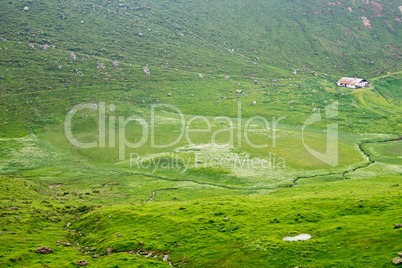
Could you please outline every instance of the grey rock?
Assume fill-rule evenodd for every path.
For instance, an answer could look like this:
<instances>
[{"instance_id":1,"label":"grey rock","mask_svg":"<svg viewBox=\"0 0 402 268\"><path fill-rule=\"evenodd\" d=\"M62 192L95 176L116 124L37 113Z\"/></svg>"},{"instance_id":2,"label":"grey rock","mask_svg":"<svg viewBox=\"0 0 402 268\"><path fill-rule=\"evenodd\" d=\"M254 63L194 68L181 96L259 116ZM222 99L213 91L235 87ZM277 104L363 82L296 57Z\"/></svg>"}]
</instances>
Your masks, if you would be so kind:
<instances>
[{"instance_id":1,"label":"grey rock","mask_svg":"<svg viewBox=\"0 0 402 268\"><path fill-rule=\"evenodd\" d=\"M150 76L151 73L150 72L148 67L147 66L143 68L144 73L148 76Z\"/></svg>"},{"instance_id":2,"label":"grey rock","mask_svg":"<svg viewBox=\"0 0 402 268\"><path fill-rule=\"evenodd\" d=\"M73 51L70 55L70 57L74 60L76 60L77 57L75 53Z\"/></svg>"},{"instance_id":3,"label":"grey rock","mask_svg":"<svg viewBox=\"0 0 402 268\"><path fill-rule=\"evenodd\" d=\"M393 264L398 265L402 265L402 258L400 257L395 257L392 261Z\"/></svg>"},{"instance_id":4,"label":"grey rock","mask_svg":"<svg viewBox=\"0 0 402 268\"><path fill-rule=\"evenodd\" d=\"M117 61L113 61L113 59L111 62L112 64L115 68L119 66L121 64Z\"/></svg>"},{"instance_id":5,"label":"grey rock","mask_svg":"<svg viewBox=\"0 0 402 268\"><path fill-rule=\"evenodd\" d=\"M79 260L77 264L80 266L85 266L89 264L89 262L85 260L80 260L80 262Z\"/></svg>"},{"instance_id":6,"label":"grey rock","mask_svg":"<svg viewBox=\"0 0 402 268\"><path fill-rule=\"evenodd\" d=\"M40 47L43 51L47 51L48 49L49 47L50 49L50 46L46 44L42 45L40 45Z\"/></svg>"},{"instance_id":7,"label":"grey rock","mask_svg":"<svg viewBox=\"0 0 402 268\"><path fill-rule=\"evenodd\" d=\"M47 247L40 247L35 250L36 253L45 254L53 253L53 250Z\"/></svg>"}]
</instances>

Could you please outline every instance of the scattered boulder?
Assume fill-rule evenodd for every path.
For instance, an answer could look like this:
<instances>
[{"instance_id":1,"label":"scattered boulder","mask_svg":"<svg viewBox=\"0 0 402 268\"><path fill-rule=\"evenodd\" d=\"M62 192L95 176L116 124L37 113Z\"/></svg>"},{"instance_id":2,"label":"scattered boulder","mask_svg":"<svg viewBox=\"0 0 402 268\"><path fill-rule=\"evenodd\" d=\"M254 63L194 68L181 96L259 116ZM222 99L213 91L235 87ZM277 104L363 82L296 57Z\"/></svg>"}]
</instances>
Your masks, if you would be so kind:
<instances>
[{"instance_id":1,"label":"scattered boulder","mask_svg":"<svg viewBox=\"0 0 402 268\"><path fill-rule=\"evenodd\" d=\"M105 67L104 63L98 63L97 68L100 69L105 69Z\"/></svg>"},{"instance_id":2,"label":"scattered boulder","mask_svg":"<svg viewBox=\"0 0 402 268\"><path fill-rule=\"evenodd\" d=\"M150 76L150 74L151 74L149 69L147 66L143 68L143 70L146 75L146 76Z\"/></svg>"},{"instance_id":3,"label":"scattered boulder","mask_svg":"<svg viewBox=\"0 0 402 268\"><path fill-rule=\"evenodd\" d=\"M23 10L26 11L30 10L29 9L28 5L27 7L26 5Z\"/></svg>"},{"instance_id":4,"label":"scattered boulder","mask_svg":"<svg viewBox=\"0 0 402 268\"><path fill-rule=\"evenodd\" d=\"M253 81L255 85L258 85L260 83L256 80Z\"/></svg>"},{"instance_id":5,"label":"scattered boulder","mask_svg":"<svg viewBox=\"0 0 402 268\"><path fill-rule=\"evenodd\" d=\"M0 41L4 42L8 40L7 39L2 37L0 37Z\"/></svg>"},{"instance_id":6,"label":"scattered boulder","mask_svg":"<svg viewBox=\"0 0 402 268\"><path fill-rule=\"evenodd\" d=\"M236 90L237 95L238 94L242 94L244 92L241 90Z\"/></svg>"},{"instance_id":7,"label":"scattered boulder","mask_svg":"<svg viewBox=\"0 0 402 268\"><path fill-rule=\"evenodd\" d=\"M398 253L398 256L402 258L402 253Z\"/></svg>"},{"instance_id":8,"label":"scattered boulder","mask_svg":"<svg viewBox=\"0 0 402 268\"><path fill-rule=\"evenodd\" d=\"M402 258L400 257L395 257L392 261L393 264L398 265L402 265Z\"/></svg>"},{"instance_id":9,"label":"scattered boulder","mask_svg":"<svg viewBox=\"0 0 402 268\"><path fill-rule=\"evenodd\" d=\"M10 210L20 210L16 207L11 207Z\"/></svg>"},{"instance_id":10,"label":"scattered boulder","mask_svg":"<svg viewBox=\"0 0 402 268\"><path fill-rule=\"evenodd\" d=\"M352 7L348 7L349 12L353 12Z\"/></svg>"},{"instance_id":11,"label":"scattered boulder","mask_svg":"<svg viewBox=\"0 0 402 268\"><path fill-rule=\"evenodd\" d=\"M76 60L77 57L75 53L73 51L70 55L70 57L74 60Z\"/></svg>"},{"instance_id":12,"label":"scattered boulder","mask_svg":"<svg viewBox=\"0 0 402 268\"><path fill-rule=\"evenodd\" d=\"M112 64L115 68L119 66L121 64L117 61L113 61L113 59L111 62Z\"/></svg>"},{"instance_id":13,"label":"scattered boulder","mask_svg":"<svg viewBox=\"0 0 402 268\"><path fill-rule=\"evenodd\" d=\"M45 254L53 253L53 250L47 247L40 247L35 250L36 253Z\"/></svg>"},{"instance_id":14,"label":"scattered boulder","mask_svg":"<svg viewBox=\"0 0 402 268\"><path fill-rule=\"evenodd\" d=\"M362 18L364 26L368 27L369 29L373 29L373 27L370 21L367 17L363 16L360 18Z\"/></svg>"},{"instance_id":15,"label":"scattered boulder","mask_svg":"<svg viewBox=\"0 0 402 268\"><path fill-rule=\"evenodd\" d=\"M48 49L49 47L50 49L50 46L46 44L42 45L40 45L40 47L43 51L47 51Z\"/></svg>"},{"instance_id":16,"label":"scattered boulder","mask_svg":"<svg viewBox=\"0 0 402 268\"><path fill-rule=\"evenodd\" d=\"M60 66L59 64L58 69L61 70L63 66L61 64Z\"/></svg>"},{"instance_id":17,"label":"scattered boulder","mask_svg":"<svg viewBox=\"0 0 402 268\"><path fill-rule=\"evenodd\" d=\"M226 75L225 74L225 78L224 76L225 80L229 80L230 78L230 76Z\"/></svg>"},{"instance_id":18,"label":"scattered boulder","mask_svg":"<svg viewBox=\"0 0 402 268\"><path fill-rule=\"evenodd\" d=\"M203 75L200 73L198 74L199 78L203 78Z\"/></svg>"},{"instance_id":19,"label":"scattered boulder","mask_svg":"<svg viewBox=\"0 0 402 268\"><path fill-rule=\"evenodd\" d=\"M394 227L395 229L402 228L402 224L396 224Z\"/></svg>"},{"instance_id":20,"label":"scattered boulder","mask_svg":"<svg viewBox=\"0 0 402 268\"><path fill-rule=\"evenodd\" d=\"M173 95L170 93L168 93L168 97L171 97Z\"/></svg>"},{"instance_id":21,"label":"scattered boulder","mask_svg":"<svg viewBox=\"0 0 402 268\"><path fill-rule=\"evenodd\" d=\"M71 246L71 244L67 242L64 242L63 245L66 246Z\"/></svg>"},{"instance_id":22,"label":"scattered boulder","mask_svg":"<svg viewBox=\"0 0 402 268\"><path fill-rule=\"evenodd\" d=\"M80 266L84 266L89 264L89 262L85 260L80 260L80 262L79 260L77 264Z\"/></svg>"},{"instance_id":23,"label":"scattered boulder","mask_svg":"<svg viewBox=\"0 0 402 268\"><path fill-rule=\"evenodd\" d=\"M139 246L143 246L144 244L144 242L139 242L138 244Z\"/></svg>"}]
</instances>

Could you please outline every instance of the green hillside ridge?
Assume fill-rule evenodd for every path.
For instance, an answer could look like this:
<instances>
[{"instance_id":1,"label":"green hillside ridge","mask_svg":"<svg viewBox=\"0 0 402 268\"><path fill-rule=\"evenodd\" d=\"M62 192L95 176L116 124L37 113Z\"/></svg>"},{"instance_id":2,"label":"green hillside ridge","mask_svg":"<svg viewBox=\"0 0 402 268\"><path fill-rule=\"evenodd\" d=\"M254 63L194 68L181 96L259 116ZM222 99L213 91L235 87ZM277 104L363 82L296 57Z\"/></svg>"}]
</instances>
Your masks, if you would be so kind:
<instances>
[{"instance_id":1,"label":"green hillside ridge","mask_svg":"<svg viewBox=\"0 0 402 268\"><path fill-rule=\"evenodd\" d=\"M402 249L402 230L393 227L401 223L402 185L402 103L401 40L402 6L396 1L379 2L362 0L334 1L256 1L176 1L80 1L21 0L0 2L0 267L79 267L78 260L89 261L88 267L394 267L392 261ZM146 124L156 126L140 148L121 147L122 125L119 119L134 116L142 118ZM100 141L100 106L105 104L105 147L78 148L67 139L64 126L67 115L72 115L72 134L81 142ZM336 123L339 129L337 164L333 166L313 156L306 147L323 154L327 151L328 126ZM211 130L203 133L191 133L178 139L181 130L197 116L201 116L210 123ZM351 89L336 86L336 81L345 76L366 78L371 84L366 88ZM145 129L138 123L130 123L123 129L128 142L138 142ZM285 242L283 237L311 234L312 239L300 242ZM207 129L207 123L199 118L187 126L191 129ZM303 129L309 117L321 114L321 120ZM34 251L41 246L51 247L52 254L39 254ZM86 103L95 108L72 111L73 106ZM326 108L339 110L336 117L327 119ZM166 148L152 146L152 134L158 144L177 143ZM268 120L269 128L260 120L248 121L257 115ZM176 111L160 104L174 106L182 112L182 118ZM256 145L268 144L263 150L248 143L247 139Z\"/></svg>"},{"instance_id":2,"label":"green hillside ridge","mask_svg":"<svg viewBox=\"0 0 402 268\"><path fill-rule=\"evenodd\" d=\"M396 1L390 1L377 7L378 2L348 1L333 3L326 1L294 1L290 2L270 1L263 2L255 1L195 1L191 2L169 1L162 3L155 1L145 2L71 1L67 3L44 1L38 2L14 2L2 3L0 36L9 40L30 43L46 44L61 49L99 56L115 60L161 68L187 70L213 74L221 74L262 77L267 75L269 66L276 66L291 72L296 68L305 73L313 70L320 74L347 74L351 76L374 76L398 69L400 65L400 20L401 14ZM364 26L362 16L368 17L373 28ZM28 11L24 11L24 7L29 7Z\"/></svg>"}]
</instances>

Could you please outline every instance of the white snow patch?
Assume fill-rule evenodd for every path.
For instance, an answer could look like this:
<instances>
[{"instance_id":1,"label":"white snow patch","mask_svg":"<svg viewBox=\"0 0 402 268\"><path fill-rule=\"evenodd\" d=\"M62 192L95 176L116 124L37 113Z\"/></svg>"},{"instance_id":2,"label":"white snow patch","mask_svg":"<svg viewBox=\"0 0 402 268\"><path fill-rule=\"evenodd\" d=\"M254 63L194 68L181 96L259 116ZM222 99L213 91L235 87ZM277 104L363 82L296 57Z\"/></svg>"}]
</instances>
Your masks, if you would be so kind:
<instances>
[{"instance_id":1,"label":"white snow patch","mask_svg":"<svg viewBox=\"0 0 402 268\"><path fill-rule=\"evenodd\" d=\"M312 238L312 236L308 234L300 234L300 235L293 237L286 237L282 239L285 241L304 241L308 240Z\"/></svg>"}]
</instances>

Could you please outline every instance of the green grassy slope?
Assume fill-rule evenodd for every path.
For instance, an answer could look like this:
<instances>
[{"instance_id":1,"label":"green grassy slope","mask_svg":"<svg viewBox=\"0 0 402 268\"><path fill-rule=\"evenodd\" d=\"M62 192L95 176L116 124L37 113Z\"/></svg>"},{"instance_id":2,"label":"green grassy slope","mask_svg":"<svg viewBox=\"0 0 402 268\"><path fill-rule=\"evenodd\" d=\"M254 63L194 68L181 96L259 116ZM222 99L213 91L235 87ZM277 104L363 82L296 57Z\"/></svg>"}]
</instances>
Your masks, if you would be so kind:
<instances>
[{"instance_id":1,"label":"green grassy slope","mask_svg":"<svg viewBox=\"0 0 402 268\"><path fill-rule=\"evenodd\" d=\"M382 5L381 11L374 3L367 4L363 1L345 1L339 3L324 1L294 1L290 2L272 1L195 1L191 2L175 1L160 2L156 1L118 2L98 1L93 3L84 1L56 2L49 1L33 2L22 2L3 2L0 15L2 28L0 32L0 36L15 41L54 45L59 48L96 55L116 60L171 69L189 70L236 75L261 76L266 74L268 65L278 66L287 70L308 68L321 74L328 73L366 76L393 70L400 67L400 24L397 20L401 15L395 0ZM372 29L363 25L362 15L371 20ZM259 58L257 67L251 64ZM228 50L234 49L233 56ZM24 11L26 5L30 10Z\"/></svg>"},{"instance_id":2,"label":"green grassy slope","mask_svg":"<svg viewBox=\"0 0 402 268\"><path fill-rule=\"evenodd\" d=\"M402 134L401 63L401 14L397 1L380 2L356 1L203 1L58 1L43 0L39 1L2 1L0 5L0 179L0 267L75 267L80 259L86 259L92 267L170 267L164 255L177 267L390 267L392 258L400 251L401 229L393 229L393 224L401 224L401 140L396 140ZM125 160L119 160L118 135L115 147L84 149L75 148L66 138L63 123L72 106L82 103L100 104L115 105L115 111L107 110L106 117L139 115L151 124L151 106L157 104L170 104L180 108L187 122L194 116L205 116L212 124L212 130L228 130L216 138L219 145L211 144L211 133L191 134L192 145L184 137L174 146L164 149L151 147L150 138L141 148L125 150ZM339 127L339 166L332 167L313 157L302 144L302 124L313 114L320 112L323 120L306 128L305 143L321 153L325 152L328 124L337 123ZM73 134L81 141L90 142L98 139L98 111L85 109L73 115ZM178 116L169 109L156 109L156 143L166 143L175 140L182 127ZM273 131L257 121L252 121L249 137L255 144L270 143L268 148L256 149L236 134L232 143L228 145L230 130L237 131L253 116L263 116L271 122L283 116L278 127L277 146L273 146ZM286 160L285 167L265 170L258 166L233 166L237 156L254 160L269 159L272 155ZM337 79L346 75L370 79L371 87L357 90L335 87ZM294 243L284 242L282 237L308 233L314 237L309 241ZM130 142L137 141L143 129L131 123L126 130ZM336 118L325 119L324 108L338 103L339 114ZM128 160L131 152L151 162L146 168ZM54 254L41 255L34 252L38 246L50 246ZM207 159L226 158L226 166L208 165ZM205 128L205 122L197 119L190 128ZM156 166L157 161L168 163L167 169ZM152 74L148 77L142 69L147 66ZM232 128L226 119L236 123Z\"/></svg>"}]
</instances>

